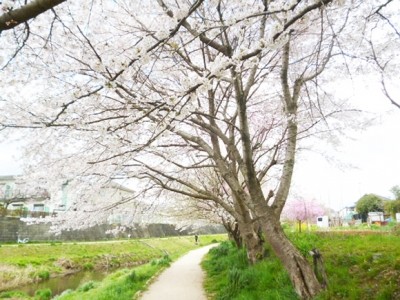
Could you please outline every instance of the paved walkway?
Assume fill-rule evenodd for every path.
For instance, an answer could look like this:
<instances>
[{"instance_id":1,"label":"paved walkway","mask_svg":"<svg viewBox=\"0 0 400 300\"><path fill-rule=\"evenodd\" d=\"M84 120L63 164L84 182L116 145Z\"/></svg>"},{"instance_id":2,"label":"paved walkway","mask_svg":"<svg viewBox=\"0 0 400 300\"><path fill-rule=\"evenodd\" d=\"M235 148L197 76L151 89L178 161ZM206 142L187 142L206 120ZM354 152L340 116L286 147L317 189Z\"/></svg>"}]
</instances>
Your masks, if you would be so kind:
<instances>
[{"instance_id":1,"label":"paved walkway","mask_svg":"<svg viewBox=\"0 0 400 300\"><path fill-rule=\"evenodd\" d=\"M204 276L200 263L203 257L212 247L217 246L214 244L194 250L193 250L175 262L158 277L150 286L148 290L142 295L141 300L205 300L207 299L202 285Z\"/></svg>"}]
</instances>

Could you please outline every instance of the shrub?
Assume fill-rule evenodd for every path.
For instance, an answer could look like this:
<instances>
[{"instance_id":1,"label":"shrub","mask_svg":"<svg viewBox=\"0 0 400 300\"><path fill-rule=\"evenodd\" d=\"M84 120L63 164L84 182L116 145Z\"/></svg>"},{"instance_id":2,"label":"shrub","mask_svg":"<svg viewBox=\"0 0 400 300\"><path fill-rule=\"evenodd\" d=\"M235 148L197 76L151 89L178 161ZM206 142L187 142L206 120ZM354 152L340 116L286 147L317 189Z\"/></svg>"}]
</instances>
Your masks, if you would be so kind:
<instances>
[{"instance_id":1,"label":"shrub","mask_svg":"<svg viewBox=\"0 0 400 300\"><path fill-rule=\"evenodd\" d=\"M132 270L128 275L126 278L127 278L127 281L132 282L133 282L137 279L137 275L135 270Z\"/></svg>"},{"instance_id":2,"label":"shrub","mask_svg":"<svg viewBox=\"0 0 400 300\"><path fill-rule=\"evenodd\" d=\"M215 258L217 258L223 256L227 256L231 247L232 247L231 243L228 241L224 241L217 247L212 248L209 253Z\"/></svg>"},{"instance_id":3,"label":"shrub","mask_svg":"<svg viewBox=\"0 0 400 300\"><path fill-rule=\"evenodd\" d=\"M83 269L86 270L93 270L94 268L93 264L91 263L86 263L83 265Z\"/></svg>"},{"instance_id":4,"label":"shrub","mask_svg":"<svg viewBox=\"0 0 400 300\"><path fill-rule=\"evenodd\" d=\"M47 300L51 299L52 293L50 289L48 288L46 289L40 289L35 292L35 296L34 299L37 300Z\"/></svg>"},{"instance_id":5,"label":"shrub","mask_svg":"<svg viewBox=\"0 0 400 300\"><path fill-rule=\"evenodd\" d=\"M46 280L50 278L50 272L47 270L40 270L36 272L34 277L37 278L41 279L42 280Z\"/></svg>"},{"instance_id":6,"label":"shrub","mask_svg":"<svg viewBox=\"0 0 400 300\"><path fill-rule=\"evenodd\" d=\"M95 283L94 281L90 281L88 282L87 282L80 287L79 286L78 291L82 292L86 292L94 288L95 287Z\"/></svg>"},{"instance_id":7,"label":"shrub","mask_svg":"<svg viewBox=\"0 0 400 300\"><path fill-rule=\"evenodd\" d=\"M158 265L165 266L169 266L171 261L172 261L170 257L168 256L170 255L164 255L164 257L159 260L158 261Z\"/></svg>"}]
</instances>

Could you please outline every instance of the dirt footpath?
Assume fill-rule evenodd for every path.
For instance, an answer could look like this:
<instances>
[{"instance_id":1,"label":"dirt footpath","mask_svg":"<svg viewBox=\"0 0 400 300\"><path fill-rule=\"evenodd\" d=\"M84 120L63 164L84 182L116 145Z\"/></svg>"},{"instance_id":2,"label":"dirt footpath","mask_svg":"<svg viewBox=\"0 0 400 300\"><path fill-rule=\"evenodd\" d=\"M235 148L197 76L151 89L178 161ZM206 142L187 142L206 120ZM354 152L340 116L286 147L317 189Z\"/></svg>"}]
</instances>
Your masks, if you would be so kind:
<instances>
[{"instance_id":1,"label":"dirt footpath","mask_svg":"<svg viewBox=\"0 0 400 300\"><path fill-rule=\"evenodd\" d=\"M175 262L167 269L152 283L147 291L139 298L142 300L205 300L207 299L202 285L204 276L200 263L203 257L212 247L217 246L214 244L194 250L193 250Z\"/></svg>"}]
</instances>

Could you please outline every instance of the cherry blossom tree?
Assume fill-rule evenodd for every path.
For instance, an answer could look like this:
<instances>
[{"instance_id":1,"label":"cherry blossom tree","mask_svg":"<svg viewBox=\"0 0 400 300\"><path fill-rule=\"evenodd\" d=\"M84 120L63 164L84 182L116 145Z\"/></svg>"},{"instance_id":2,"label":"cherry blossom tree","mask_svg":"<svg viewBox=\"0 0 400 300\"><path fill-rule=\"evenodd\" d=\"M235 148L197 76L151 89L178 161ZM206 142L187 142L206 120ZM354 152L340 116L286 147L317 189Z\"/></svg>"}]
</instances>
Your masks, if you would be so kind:
<instances>
[{"instance_id":1,"label":"cherry blossom tree","mask_svg":"<svg viewBox=\"0 0 400 300\"><path fill-rule=\"evenodd\" d=\"M56 187L67 181L75 194L68 216L70 226L94 223L122 203L97 203L87 200L91 191L118 176L135 181L139 197L173 192L202 201L213 201L242 224L241 235L246 238L255 234L254 222L259 223L267 240L287 270L298 295L305 299L315 296L322 288L307 260L287 238L280 224L280 219L290 188L298 145L306 137L336 127L338 116L346 116L346 108L324 89L332 80L351 73L349 62L355 47L363 41L362 29L368 20L359 16L368 15L376 9L376 2L319 0L273 1L268 0L251 2L214 0L137 2L139 1L93 1L89 3L65 3L59 7L58 16L52 26L52 39L38 35L31 36L14 61L7 59L15 53L4 46L7 65L2 75L0 124L3 134L22 129L32 142L25 153L30 177L45 178ZM201 169L216 173L222 184L213 188L196 171ZM12 31L5 31L0 38L8 45L13 42ZM49 23L45 17L31 24L39 28ZM250 251L257 245L247 245Z\"/></svg>"},{"instance_id":2,"label":"cherry blossom tree","mask_svg":"<svg viewBox=\"0 0 400 300\"><path fill-rule=\"evenodd\" d=\"M299 198L289 201L286 204L282 214L283 218L292 221L297 221L299 230L301 233L301 225L303 221L308 223L313 220L315 221L318 216L322 216L325 212L324 207L314 199L310 200L303 199Z\"/></svg>"},{"instance_id":3,"label":"cherry blossom tree","mask_svg":"<svg viewBox=\"0 0 400 300\"><path fill-rule=\"evenodd\" d=\"M18 55L27 44L28 39L33 36L39 36L45 41L44 46L49 43L52 37L52 28L58 17L55 7L67 0L34 0L30 1L12 0L2 0L0 3L0 39L2 36L2 31L10 31L13 33L8 35L3 35L1 51L5 53L5 56L0 56L0 69L8 66L13 59ZM32 18L33 19L43 14L47 16L41 20L41 26L30 26ZM50 14L52 15L52 20L46 17Z\"/></svg>"},{"instance_id":4,"label":"cherry blossom tree","mask_svg":"<svg viewBox=\"0 0 400 300\"><path fill-rule=\"evenodd\" d=\"M201 199L185 196L175 202L174 211L173 215L189 217L196 219L204 219L218 224L222 224L226 230L231 240L233 240L238 247L246 247L248 257L250 262L254 263L263 258L264 249L263 248L263 239L260 233L260 224L253 218L249 209L245 206L241 207L239 203L230 197L229 186L224 182L223 178L213 170L204 169L196 170L197 179L200 185L206 190L211 191L220 198L225 205L225 208L217 201L206 199ZM237 219L237 213L233 214L229 212L239 212L240 217ZM182 201L184 201L183 207L186 209L182 210Z\"/></svg>"}]
</instances>

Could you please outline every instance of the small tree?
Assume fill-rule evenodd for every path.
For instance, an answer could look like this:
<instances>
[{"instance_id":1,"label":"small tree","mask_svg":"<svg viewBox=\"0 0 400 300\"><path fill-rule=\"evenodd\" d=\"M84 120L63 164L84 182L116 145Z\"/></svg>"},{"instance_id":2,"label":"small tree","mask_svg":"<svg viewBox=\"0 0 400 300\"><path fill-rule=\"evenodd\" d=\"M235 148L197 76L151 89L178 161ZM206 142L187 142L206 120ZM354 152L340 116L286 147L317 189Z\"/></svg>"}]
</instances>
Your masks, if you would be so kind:
<instances>
[{"instance_id":1,"label":"small tree","mask_svg":"<svg viewBox=\"0 0 400 300\"><path fill-rule=\"evenodd\" d=\"M301 233L301 226L303 222L307 222L308 225L311 219L312 220L321 215L324 214L324 210L323 206L314 200L308 200L300 198L288 202L284 209L283 214L284 218L293 221L297 221L299 230Z\"/></svg>"},{"instance_id":2,"label":"small tree","mask_svg":"<svg viewBox=\"0 0 400 300\"><path fill-rule=\"evenodd\" d=\"M356 208L357 212L361 215L363 223L367 220L368 214L370 212L383 212L384 210L384 204L383 200L379 197L373 194L366 194L358 200L356 204Z\"/></svg>"},{"instance_id":3,"label":"small tree","mask_svg":"<svg viewBox=\"0 0 400 300\"><path fill-rule=\"evenodd\" d=\"M396 213L400 212L400 199L395 200L387 201L386 201L384 205L385 211L385 212L389 214L394 218Z\"/></svg>"},{"instance_id":4,"label":"small tree","mask_svg":"<svg viewBox=\"0 0 400 300\"><path fill-rule=\"evenodd\" d=\"M397 186L392 187L390 191L391 191L395 198L395 200L400 200L400 187L399 185L395 185Z\"/></svg>"},{"instance_id":5,"label":"small tree","mask_svg":"<svg viewBox=\"0 0 400 300\"><path fill-rule=\"evenodd\" d=\"M391 191L395 198L395 200L393 200L385 201L384 206L384 208L385 212L389 214L394 218L396 213L400 212L400 186L397 185L397 186L392 187L390 191Z\"/></svg>"}]
</instances>

